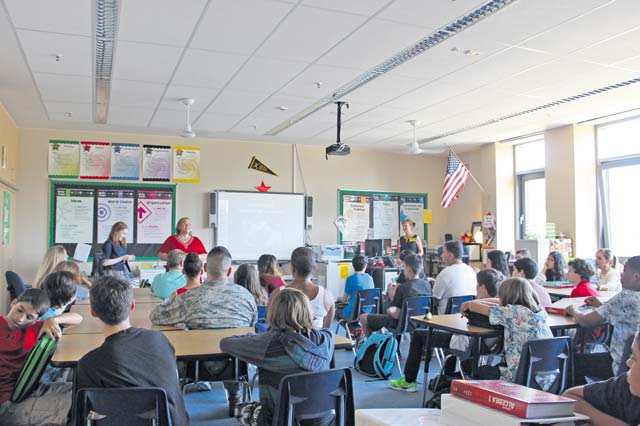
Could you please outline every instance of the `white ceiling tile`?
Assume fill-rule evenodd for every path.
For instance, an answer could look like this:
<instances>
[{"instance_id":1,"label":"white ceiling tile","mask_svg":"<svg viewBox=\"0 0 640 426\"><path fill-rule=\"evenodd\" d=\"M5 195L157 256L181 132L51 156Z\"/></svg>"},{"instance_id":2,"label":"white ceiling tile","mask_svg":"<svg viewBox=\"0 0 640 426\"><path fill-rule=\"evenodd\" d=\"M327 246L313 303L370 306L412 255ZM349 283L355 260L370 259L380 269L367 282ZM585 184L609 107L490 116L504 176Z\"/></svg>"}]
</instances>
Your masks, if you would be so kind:
<instances>
[{"instance_id":1,"label":"white ceiling tile","mask_svg":"<svg viewBox=\"0 0 640 426\"><path fill-rule=\"evenodd\" d=\"M316 101L313 98L297 97L285 95L274 95L268 99L254 111L254 115L262 117L273 117L279 119L281 122L287 120L291 115L303 110L311 105ZM278 107L285 107L286 111L281 111Z\"/></svg>"},{"instance_id":2,"label":"white ceiling tile","mask_svg":"<svg viewBox=\"0 0 640 426\"><path fill-rule=\"evenodd\" d=\"M616 66L621 67L632 70L639 71L640 71L640 55L636 56L620 62L616 64Z\"/></svg>"},{"instance_id":3,"label":"white ceiling tile","mask_svg":"<svg viewBox=\"0 0 640 426\"><path fill-rule=\"evenodd\" d=\"M50 119L57 121L84 122L90 122L93 120L92 109L93 105L89 103L54 102L45 102L45 106Z\"/></svg>"},{"instance_id":4,"label":"white ceiling tile","mask_svg":"<svg viewBox=\"0 0 640 426\"><path fill-rule=\"evenodd\" d=\"M284 94L296 96L316 97L322 97L338 89L338 88L352 80L363 72L357 69L319 65L312 65L284 87L281 91ZM320 83L320 87L317 87L316 83Z\"/></svg>"},{"instance_id":5,"label":"white ceiling tile","mask_svg":"<svg viewBox=\"0 0 640 426\"><path fill-rule=\"evenodd\" d=\"M363 103L372 104L383 103L396 98L425 84L425 81L396 75L384 74L352 92L346 96L346 100L358 103Z\"/></svg>"},{"instance_id":6,"label":"white ceiling tile","mask_svg":"<svg viewBox=\"0 0 640 426\"><path fill-rule=\"evenodd\" d=\"M293 6L289 4L267 0L219 0L212 3L191 43L191 47L239 54L251 54L277 26L279 22L283 19Z\"/></svg>"},{"instance_id":7,"label":"white ceiling tile","mask_svg":"<svg viewBox=\"0 0 640 426\"><path fill-rule=\"evenodd\" d=\"M466 0L448 1L444 2L440 0L404 0L402 1L396 1L378 15L379 18L387 19L403 23L421 26L434 29L439 28L465 15L486 2L479 0Z\"/></svg>"},{"instance_id":8,"label":"white ceiling tile","mask_svg":"<svg viewBox=\"0 0 640 426\"><path fill-rule=\"evenodd\" d=\"M348 1L338 0L304 0L304 5L309 6L356 14L367 16L371 16L388 4L393 2L390 0L352 0Z\"/></svg>"},{"instance_id":9,"label":"white ceiling tile","mask_svg":"<svg viewBox=\"0 0 640 426\"><path fill-rule=\"evenodd\" d=\"M284 137L311 138L318 133L322 133L328 129L335 127L335 122L328 118L323 120L313 119L310 117L299 122L280 133Z\"/></svg>"},{"instance_id":10,"label":"white ceiling tile","mask_svg":"<svg viewBox=\"0 0 640 426\"><path fill-rule=\"evenodd\" d=\"M269 96L269 93L263 92L254 92L250 91L229 89L227 88L222 91L207 111L207 114L212 113L235 114L244 115L250 112Z\"/></svg>"},{"instance_id":11,"label":"white ceiling tile","mask_svg":"<svg viewBox=\"0 0 640 426\"><path fill-rule=\"evenodd\" d=\"M212 132L225 132L238 122L242 117L243 115L218 113L206 113L201 118L194 126L194 129L200 130L200 129Z\"/></svg>"},{"instance_id":12,"label":"white ceiling tile","mask_svg":"<svg viewBox=\"0 0 640 426\"><path fill-rule=\"evenodd\" d=\"M112 105L135 107L144 107L149 108L151 114L158 103L165 88L163 84L123 80L112 80L110 103Z\"/></svg>"},{"instance_id":13,"label":"white ceiling tile","mask_svg":"<svg viewBox=\"0 0 640 426\"><path fill-rule=\"evenodd\" d=\"M386 107L375 107L345 122L351 124L365 124L375 126L385 123L388 125L394 124L399 127L408 127L407 121L412 118L406 116L411 113L405 109L401 109Z\"/></svg>"},{"instance_id":14,"label":"white ceiling tile","mask_svg":"<svg viewBox=\"0 0 640 426\"><path fill-rule=\"evenodd\" d=\"M617 62L621 62L640 55L640 29L636 29L621 35L601 42L574 53L572 56L604 64L613 64Z\"/></svg>"},{"instance_id":15,"label":"white ceiling tile","mask_svg":"<svg viewBox=\"0 0 640 426\"><path fill-rule=\"evenodd\" d=\"M119 125L141 127L147 127L149 121L153 112L152 108L131 107L115 105L111 104L108 111L107 123L113 125Z\"/></svg>"},{"instance_id":16,"label":"white ceiling tile","mask_svg":"<svg viewBox=\"0 0 640 426\"><path fill-rule=\"evenodd\" d=\"M293 78L305 68L309 64L300 62L276 60L268 58L252 57L247 63L238 73L230 83L228 88L255 91L274 91L278 89Z\"/></svg>"},{"instance_id":17,"label":"white ceiling tile","mask_svg":"<svg viewBox=\"0 0 640 426\"><path fill-rule=\"evenodd\" d=\"M165 83L169 81L170 77L178 62L182 49L177 47L155 45L122 41L118 41L116 45L113 76L117 79L133 80L149 82L156 82Z\"/></svg>"},{"instance_id":18,"label":"white ceiling tile","mask_svg":"<svg viewBox=\"0 0 640 426\"><path fill-rule=\"evenodd\" d=\"M256 54L260 56L308 62L312 62L345 37L365 21L365 17L349 14L308 7L299 7L293 11L260 48Z\"/></svg>"},{"instance_id":19,"label":"white ceiling tile","mask_svg":"<svg viewBox=\"0 0 640 426\"><path fill-rule=\"evenodd\" d=\"M596 13L589 13L581 17L559 26L527 41L523 45L527 47L559 54L564 54L587 47L600 41L620 34L637 27L639 22L640 14L640 2L633 0L619 0L610 3L598 9Z\"/></svg>"},{"instance_id":20,"label":"white ceiling tile","mask_svg":"<svg viewBox=\"0 0 640 426\"><path fill-rule=\"evenodd\" d=\"M182 46L186 44L193 31L195 26L203 11L207 0L193 0L177 2L173 0L136 0L122 2L118 31L118 39L122 40Z\"/></svg>"},{"instance_id":21,"label":"white ceiling tile","mask_svg":"<svg viewBox=\"0 0 640 426\"><path fill-rule=\"evenodd\" d=\"M195 101L191 108L191 112L196 112L203 111L215 96L219 93L219 89L213 89L187 86L171 85L167 90L160 106L161 109L185 111L185 105L180 101L185 98L191 98Z\"/></svg>"},{"instance_id":22,"label":"white ceiling tile","mask_svg":"<svg viewBox=\"0 0 640 426\"><path fill-rule=\"evenodd\" d=\"M34 73L35 80L43 100L48 101L76 102L83 103L88 103L92 102L92 87L93 81L90 77L80 76L74 76Z\"/></svg>"},{"instance_id":23,"label":"white ceiling tile","mask_svg":"<svg viewBox=\"0 0 640 426\"><path fill-rule=\"evenodd\" d=\"M480 86L472 80L468 80L452 82L437 80L386 103L385 106L408 109L418 109L433 105L464 93L475 89Z\"/></svg>"},{"instance_id":24,"label":"white ceiling tile","mask_svg":"<svg viewBox=\"0 0 640 426\"><path fill-rule=\"evenodd\" d=\"M158 109L150 123L150 127L155 128L176 129L176 134L181 132L185 128L186 122L186 110L183 106L183 111L162 109Z\"/></svg>"},{"instance_id":25,"label":"white ceiling tile","mask_svg":"<svg viewBox=\"0 0 640 426\"><path fill-rule=\"evenodd\" d=\"M464 35L498 41L510 44L517 44L525 39L540 33L591 10L611 0L537 0L535 1L519 1L512 4L487 18L480 21L464 31Z\"/></svg>"},{"instance_id":26,"label":"white ceiling tile","mask_svg":"<svg viewBox=\"0 0 640 426\"><path fill-rule=\"evenodd\" d=\"M43 72L47 73L92 76L92 40L88 37L47 33L27 30L17 30L18 35L30 67L33 72ZM56 55L61 55L57 62Z\"/></svg>"},{"instance_id":27,"label":"white ceiling tile","mask_svg":"<svg viewBox=\"0 0 640 426\"><path fill-rule=\"evenodd\" d=\"M276 126L281 123L281 119L277 117L271 117L259 116L255 114L251 114L235 125L228 131L242 133L249 133L264 134Z\"/></svg>"},{"instance_id":28,"label":"white ceiling tile","mask_svg":"<svg viewBox=\"0 0 640 426\"><path fill-rule=\"evenodd\" d=\"M373 19L370 21L318 61L319 64L348 67L366 70L393 56L425 36L430 32L422 28L395 23L378 19Z\"/></svg>"},{"instance_id":29,"label":"white ceiling tile","mask_svg":"<svg viewBox=\"0 0 640 426\"><path fill-rule=\"evenodd\" d=\"M403 75L419 78L426 80L432 80L446 75L464 67L485 59L498 52L507 49L505 45L497 42L468 36L465 32L445 41L415 57L395 69L394 72ZM480 53L480 55L470 55L463 53L467 50Z\"/></svg>"},{"instance_id":30,"label":"white ceiling tile","mask_svg":"<svg viewBox=\"0 0 640 426\"><path fill-rule=\"evenodd\" d=\"M17 28L91 36L92 34L92 2L84 0L58 0L54 1L46 0L5 0L5 4L8 10L14 25Z\"/></svg>"},{"instance_id":31,"label":"white ceiling tile","mask_svg":"<svg viewBox=\"0 0 640 426\"><path fill-rule=\"evenodd\" d=\"M346 143L374 143L378 141L396 136L397 135L404 130L399 129L398 125L393 124L389 125L380 126L351 137L345 138Z\"/></svg>"},{"instance_id":32,"label":"white ceiling tile","mask_svg":"<svg viewBox=\"0 0 640 426\"><path fill-rule=\"evenodd\" d=\"M173 80L174 83L187 86L193 86L213 88L219 88L224 86L246 60L247 56L204 51L202 50L189 49L185 54L177 70Z\"/></svg>"}]
</instances>

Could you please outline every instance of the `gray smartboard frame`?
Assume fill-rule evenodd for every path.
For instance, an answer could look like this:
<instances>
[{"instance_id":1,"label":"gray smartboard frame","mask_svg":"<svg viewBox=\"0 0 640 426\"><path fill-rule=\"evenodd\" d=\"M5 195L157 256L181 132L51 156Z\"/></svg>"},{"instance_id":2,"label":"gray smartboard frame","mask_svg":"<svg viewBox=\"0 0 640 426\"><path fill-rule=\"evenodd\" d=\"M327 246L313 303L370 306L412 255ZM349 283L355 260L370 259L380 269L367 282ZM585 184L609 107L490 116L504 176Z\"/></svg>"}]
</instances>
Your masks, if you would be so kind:
<instances>
[{"instance_id":1,"label":"gray smartboard frame","mask_svg":"<svg viewBox=\"0 0 640 426\"><path fill-rule=\"evenodd\" d=\"M215 195L215 213L211 212L209 213L213 216L210 221L213 226L213 235L214 247L220 244L220 240L219 236L220 232L220 194L228 193L237 194L249 194L257 196L280 195L300 197L300 200L302 204L303 228L300 230L301 234L301 240L298 246L305 246L307 227L306 202L307 195L305 193L277 192L271 192L271 191L263 193L259 192L242 190L215 190L210 193ZM257 256L248 258L240 256L236 258L234 255L233 251L231 251L234 263L256 262L259 254ZM290 252L285 257L281 256L277 257L278 261L286 261L290 260Z\"/></svg>"}]
</instances>

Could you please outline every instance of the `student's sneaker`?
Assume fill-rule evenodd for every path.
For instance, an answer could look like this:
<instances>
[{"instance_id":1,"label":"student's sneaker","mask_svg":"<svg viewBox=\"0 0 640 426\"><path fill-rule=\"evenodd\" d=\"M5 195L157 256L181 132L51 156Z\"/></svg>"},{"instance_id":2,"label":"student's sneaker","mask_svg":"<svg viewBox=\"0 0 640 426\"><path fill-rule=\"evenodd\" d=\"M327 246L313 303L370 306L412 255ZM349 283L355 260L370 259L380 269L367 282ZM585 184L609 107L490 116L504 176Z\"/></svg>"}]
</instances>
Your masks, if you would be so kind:
<instances>
[{"instance_id":1,"label":"student's sneaker","mask_svg":"<svg viewBox=\"0 0 640 426\"><path fill-rule=\"evenodd\" d=\"M402 376L398 379L389 381L389 385L391 389L408 392L418 392L418 386L416 382L407 382L404 376Z\"/></svg>"}]
</instances>

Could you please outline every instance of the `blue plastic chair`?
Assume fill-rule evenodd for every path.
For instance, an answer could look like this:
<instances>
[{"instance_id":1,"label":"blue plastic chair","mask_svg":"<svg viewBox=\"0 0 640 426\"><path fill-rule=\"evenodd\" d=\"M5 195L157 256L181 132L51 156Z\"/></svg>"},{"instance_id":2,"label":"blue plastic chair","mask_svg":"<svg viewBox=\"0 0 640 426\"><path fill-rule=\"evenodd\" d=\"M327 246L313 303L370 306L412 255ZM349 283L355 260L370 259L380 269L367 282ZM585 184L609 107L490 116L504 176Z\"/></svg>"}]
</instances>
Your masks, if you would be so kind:
<instances>
[{"instance_id":1,"label":"blue plastic chair","mask_svg":"<svg viewBox=\"0 0 640 426\"><path fill-rule=\"evenodd\" d=\"M355 426L354 404L351 371L347 368L301 373L286 376L280 381L278 402L274 412L272 426Z\"/></svg>"},{"instance_id":2,"label":"blue plastic chair","mask_svg":"<svg viewBox=\"0 0 640 426\"><path fill-rule=\"evenodd\" d=\"M89 388L81 389L76 393L75 416L75 426L85 426L95 424L101 426L145 426L149 425L162 426L171 426L167 395L163 389L154 387L128 387L124 388Z\"/></svg>"},{"instance_id":3,"label":"blue plastic chair","mask_svg":"<svg viewBox=\"0 0 640 426\"><path fill-rule=\"evenodd\" d=\"M6 271L5 276L7 283L7 288L10 294L11 300L16 299L27 287L21 277L16 273L12 271Z\"/></svg>"},{"instance_id":4,"label":"blue plastic chair","mask_svg":"<svg viewBox=\"0 0 640 426\"><path fill-rule=\"evenodd\" d=\"M470 295L460 296L450 297L447 302L447 305L445 310L445 314L455 314L460 313L460 309L462 304L468 301L474 300L476 296Z\"/></svg>"},{"instance_id":5,"label":"blue plastic chair","mask_svg":"<svg viewBox=\"0 0 640 426\"><path fill-rule=\"evenodd\" d=\"M514 383L560 395L571 385L572 375L571 365L572 361L571 338L567 336L544 339L530 340L524 344Z\"/></svg>"},{"instance_id":6,"label":"blue plastic chair","mask_svg":"<svg viewBox=\"0 0 640 426\"><path fill-rule=\"evenodd\" d=\"M266 305L259 305L257 306L258 312L258 316L257 321L255 325L255 328L256 334L261 334L267 331L268 327L268 325L266 321L267 307Z\"/></svg>"},{"instance_id":7,"label":"blue plastic chair","mask_svg":"<svg viewBox=\"0 0 640 426\"><path fill-rule=\"evenodd\" d=\"M350 337L350 333L349 326L359 323L359 318L362 313L380 313L381 307L381 290L377 288L372 288L358 291L353 309L350 318L342 318L337 324L335 332L337 334L340 327L344 328L347 337Z\"/></svg>"}]
</instances>

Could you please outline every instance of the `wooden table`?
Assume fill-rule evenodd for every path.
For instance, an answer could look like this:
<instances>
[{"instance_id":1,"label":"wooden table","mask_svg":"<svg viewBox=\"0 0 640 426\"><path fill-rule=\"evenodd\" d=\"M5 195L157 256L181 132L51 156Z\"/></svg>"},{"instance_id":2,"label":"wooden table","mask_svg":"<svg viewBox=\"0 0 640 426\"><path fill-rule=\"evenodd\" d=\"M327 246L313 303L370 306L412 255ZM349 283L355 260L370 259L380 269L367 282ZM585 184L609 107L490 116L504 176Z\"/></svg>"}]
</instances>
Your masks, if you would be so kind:
<instances>
[{"instance_id":1,"label":"wooden table","mask_svg":"<svg viewBox=\"0 0 640 426\"><path fill-rule=\"evenodd\" d=\"M136 304L149 303L162 303L162 299L152 294L149 288L133 288L134 296L134 300ZM75 305L89 305L89 298L85 298L81 299L77 299Z\"/></svg>"},{"instance_id":2,"label":"wooden table","mask_svg":"<svg viewBox=\"0 0 640 426\"><path fill-rule=\"evenodd\" d=\"M409 408L392 408L388 409L360 409L355 411L355 426L409 426L413 425L420 426L426 425L433 426L459 426L459 424L450 422L446 422L439 409Z\"/></svg>"},{"instance_id":3,"label":"wooden table","mask_svg":"<svg viewBox=\"0 0 640 426\"><path fill-rule=\"evenodd\" d=\"M561 299L570 297L571 293L575 288L560 288L556 289L552 288L546 288L551 297L557 298ZM610 291L601 291L599 299L606 299L607 300L618 294L618 292Z\"/></svg>"},{"instance_id":4,"label":"wooden table","mask_svg":"<svg viewBox=\"0 0 640 426\"><path fill-rule=\"evenodd\" d=\"M66 327L63 333L68 335L75 334L102 334L102 323L98 318L91 316L90 305L78 305L73 307L71 311L79 314L83 316L83 321L78 325ZM161 326L153 325L148 316L158 303L142 303L136 305L130 316L131 325L137 327L142 328L162 330L175 330L180 328L172 326Z\"/></svg>"}]
</instances>

